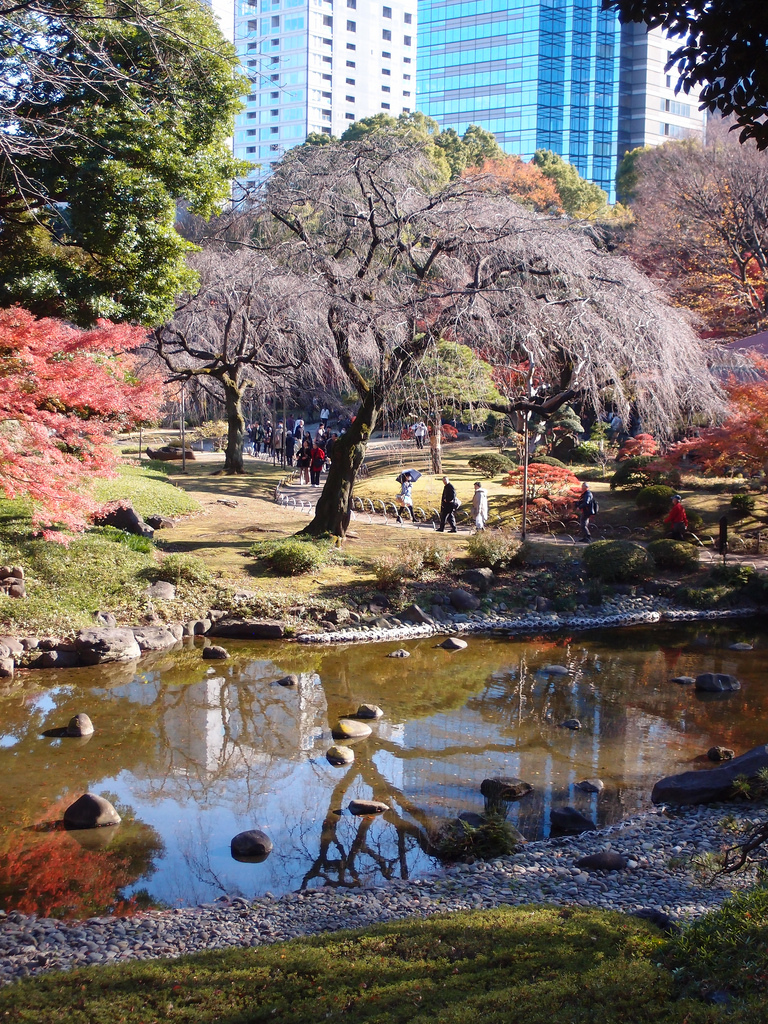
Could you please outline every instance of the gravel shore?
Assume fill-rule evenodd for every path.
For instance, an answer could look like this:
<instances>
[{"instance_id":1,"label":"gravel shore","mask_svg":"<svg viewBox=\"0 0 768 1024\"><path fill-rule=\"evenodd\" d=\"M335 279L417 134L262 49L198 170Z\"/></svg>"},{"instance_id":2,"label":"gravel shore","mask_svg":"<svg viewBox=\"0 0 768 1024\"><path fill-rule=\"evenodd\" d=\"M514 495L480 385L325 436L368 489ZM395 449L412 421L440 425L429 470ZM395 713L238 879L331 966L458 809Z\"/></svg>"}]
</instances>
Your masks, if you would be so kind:
<instances>
[{"instance_id":1,"label":"gravel shore","mask_svg":"<svg viewBox=\"0 0 768 1024\"><path fill-rule=\"evenodd\" d=\"M356 890L312 889L275 898L222 898L214 903L192 908L144 913L128 918L96 918L73 923L9 913L0 917L0 985L53 970L138 959L172 957L207 950L260 945L297 937L446 912L535 903L568 904L629 912L652 907L683 923L716 908L732 890L750 885L754 877L748 873L709 881L696 867L696 858L719 850L735 841L734 825L748 828L759 821L760 807L737 804L667 810L660 808L605 829L573 837L530 842L517 854L492 861L452 866L440 874ZM574 867L578 858L608 848L628 858L626 870L586 872Z\"/></svg>"}]
</instances>

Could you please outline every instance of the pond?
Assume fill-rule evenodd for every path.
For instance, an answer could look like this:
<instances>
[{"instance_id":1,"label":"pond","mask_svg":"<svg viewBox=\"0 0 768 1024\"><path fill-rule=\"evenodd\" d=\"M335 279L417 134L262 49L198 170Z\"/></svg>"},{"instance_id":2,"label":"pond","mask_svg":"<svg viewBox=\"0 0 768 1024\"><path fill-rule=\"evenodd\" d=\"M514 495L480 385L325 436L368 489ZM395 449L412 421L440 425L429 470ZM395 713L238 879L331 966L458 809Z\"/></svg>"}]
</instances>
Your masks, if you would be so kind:
<instances>
[{"instance_id":1,"label":"pond","mask_svg":"<svg viewBox=\"0 0 768 1024\"><path fill-rule=\"evenodd\" d=\"M703 754L716 743L742 752L766 740L768 630L753 621L634 628L536 639L471 638L466 651L445 652L433 637L407 644L409 659L386 658L396 644L305 647L294 644L228 642L231 659L213 664L201 659L199 643L128 666L18 673L25 686L0 697L0 768L4 780L0 832L0 907L55 916L90 916L157 904L180 906L209 902L222 894L275 895L309 886L353 886L440 870L428 853L428 833L440 819L484 807L479 785L488 775L516 775L533 784L534 792L510 806L509 818L528 839L548 835L550 808L571 803L604 826L650 806L651 785L661 776L708 764ZM379 704L385 713L366 740L355 742L355 764L336 768L325 759L332 724L364 702ZM107 796L124 817L120 826L86 832L63 832L59 825L65 808L86 790ZM670 677L708 671L732 673L742 681L742 690L721 700L670 682ZM239 863L230 856L231 837L251 827L265 830L275 846L263 863ZM97 730L88 740L42 736L84 710ZM351 798L382 799L391 809L379 818L355 817L346 810ZM599 797L576 790L575 783L598 776L606 785ZM286 689L275 682L289 672L299 675L299 687ZM542 671L551 663L568 667L567 677ZM755 651L729 650L736 640L754 643ZM569 717L582 721L579 732L559 727Z\"/></svg>"}]
</instances>

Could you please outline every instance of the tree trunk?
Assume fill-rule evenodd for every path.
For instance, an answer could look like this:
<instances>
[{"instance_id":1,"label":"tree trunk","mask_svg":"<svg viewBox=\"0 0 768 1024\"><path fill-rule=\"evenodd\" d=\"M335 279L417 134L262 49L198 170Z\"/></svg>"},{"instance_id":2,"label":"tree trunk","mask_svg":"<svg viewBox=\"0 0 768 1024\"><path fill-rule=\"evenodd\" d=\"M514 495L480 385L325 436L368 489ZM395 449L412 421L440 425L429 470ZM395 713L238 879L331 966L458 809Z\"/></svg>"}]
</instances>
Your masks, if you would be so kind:
<instances>
[{"instance_id":1,"label":"tree trunk","mask_svg":"<svg viewBox=\"0 0 768 1024\"><path fill-rule=\"evenodd\" d=\"M226 415L228 427L225 457L224 472L228 474L244 474L243 455L243 444L245 429L245 422L242 409L242 390L228 378L224 377L221 382L224 390Z\"/></svg>"},{"instance_id":2,"label":"tree trunk","mask_svg":"<svg viewBox=\"0 0 768 1024\"><path fill-rule=\"evenodd\" d=\"M374 397L373 390L364 399L349 430L334 442L328 476L316 506L314 518L302 533L317 537L326 534L344 538L349 523L353 490L357 472L364 459L367 445L382 410L382 402Z\"/></svg>"},{"instance_id":3,"label":"tree trunk","mask_svg":"<svg viewBox=\"0 0 768 1024\"><path fill-rule=\"evenodd\" d=\"M430 435L430 445L431 465L432 473L437 476L442 475L442 445L441 416L439 410L434 410L432 420L432 431Z\"/></svg>"}]
</instances>

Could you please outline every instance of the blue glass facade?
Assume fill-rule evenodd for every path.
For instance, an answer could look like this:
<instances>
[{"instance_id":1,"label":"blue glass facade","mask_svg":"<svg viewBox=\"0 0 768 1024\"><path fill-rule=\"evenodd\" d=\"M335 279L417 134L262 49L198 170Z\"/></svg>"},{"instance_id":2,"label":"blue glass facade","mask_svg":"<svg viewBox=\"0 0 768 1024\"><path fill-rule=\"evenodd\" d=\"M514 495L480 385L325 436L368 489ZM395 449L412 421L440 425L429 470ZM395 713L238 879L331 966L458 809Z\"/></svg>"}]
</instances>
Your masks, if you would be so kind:
<instances>
[{"instance_id":1,"label":"blue glass facade","mask_svg":"<svg viewBox=\"0 0 768 1024\"><path fill-rule=\"evenodd\" d=\"M601 0L419 0L417 108L438 121L443 128L453 127L460 135L473 123L494 132L502 149L530 160L537 148L551 149L573 164L582 176L600 185L614 201L618 146L620 28L616 14L601 11Z\"/></svg>"}]
</instances>

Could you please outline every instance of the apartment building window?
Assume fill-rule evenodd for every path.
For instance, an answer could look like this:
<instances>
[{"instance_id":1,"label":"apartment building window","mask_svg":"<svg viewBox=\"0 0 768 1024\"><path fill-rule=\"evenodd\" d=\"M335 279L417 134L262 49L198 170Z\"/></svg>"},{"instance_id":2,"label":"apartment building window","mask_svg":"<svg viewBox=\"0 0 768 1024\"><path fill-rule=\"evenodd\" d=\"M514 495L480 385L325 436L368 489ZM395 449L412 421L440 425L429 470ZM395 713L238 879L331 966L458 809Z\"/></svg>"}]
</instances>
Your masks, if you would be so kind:
<instances>
[{"instance_id":1,"label":"apartment building window","mask_svg":"<svg viewBox=\"0 0 768 1024\"><path fill-rule=\"evenodd\" d=\"M275 83L279 82L279 75L273 73L270 77L270 81Z\"/></svg>"},{"instance_id":2,"label":"apartment building window","mask_svg":"<svg viewBox=\"0 0 768 1024\"><path fill-rule=\"evenodd\" d=\"M257 135L256 134L256 129L250 129L246 131L246 135L249 137Z\"/></svg>"},{"instance_id":3,"label":"apartment building window","mask_svg":"<svg viewBox=\"0 0 768 1024\"><path fill-rule=\"evenodd\" d=\"M247 147L246 150L246 154L255 154L256 152L256 148L255 146L253 147Z\"/></svg>"},{"instance_id":4,"label":"apartment building window","mask_svg":"<svg viewBox=\"0 0 768 1024\"><path fill-rule=\"evenodd\" d=\"M404 63L409 64L413 61L412 60L410 57L404 57L403 60Z\"/></svg>"},{"instance_id":5,"label":"apartment building window","mask_svg":"<svg viewBox=\"0 0 768 1024\"><path fill-rule=\"evenodd\" d=\"M279 92L271 92L270 95L270 99L273 100L278 100L279 98Z\"/></svg>"},{"instance_id":6,"label":"apartment building window","mask_svg":"<svg viewBox=\"0 0 768 1024\"><path fill-rule=\"evenodd\" d=\"M271 28L279 30L280 24L280 20L279 16L271 16Z\"/></svg>"},{"instance_id":7,"label":"apartment building window","mask_svg":"<svg viewBox=\"0 0 768 1024\"><path fill-rule=\"evenodd\" d=\"M382 68L382 74L387 76L391 76L391 70L387 68Z\"/></svg>"},{"instance_id":8,"label":"apartment building window","mask_svg":"<svg viewBox=\"0 0 768 1024\"><path fill-rule=\"evenodd\" d=\"M385 6L383 8L383 17L388 19L392 19L392 8Z\"/></svg>"},{"instance_id":9,"label":"apartment building window","mask_svg":"<svg viewBox=\"0 0 768 1024\"><path fill-rule=\"evenodd\" d=\"M270 128L270 134L273 135L277 135L278 133L278 127L275 126Z\"/></svg>"},{"instance_id":10,"label":"apartment building window","mask_svg":"<svg viewBox=\"0 0 768 1024\"><path fill-rule=\"evenodd\" d=\"M279 110L277 109L271 109L270 112L270 116L273 118L277 118L279 115Z\"/></svg>"},{"instance_id":11,"label":"apartment building window","mask_svg":"<svg viewBox=\"0 0 768 1024\"><path fill-rule=\"evenodd\" d=\"M411 95L410 91L403 90L403 96L406 97L410 97Z\"/></svg>"},{"instance_id":12,"label":"apartment building window","mask_svg":"<svg viewBox=\"0 0 768 1024\"><path fill-rule=\"evenodd\" d=\"M412 14L410 13L405 13L404 16L404 23L407 24L411 24L412 22Z\"/></svg>"},{"instance_id":13,"label":"apartment building window","mask_svg":"<svg viewBox=\"0 0 768 1024\"><path fill-rule=\"evenodd\" d=\"M256 117L256 112L254 111L249 111L246 115L248 119L255 119Z\"/></svg>"},{"instance_id":14,"label":"apartment building window","mask_svg":"<svg viewBox=\"0 0 768 1024\"><path fill-rule=\"evenodd\" d=\"M412 41L412 37L410 35L406 35L403 37L404 43L404 45L410 47L412 44L411 39Z\"/></svg>"},{"instance_id":15,"label":"apartment building window","mask_svg":"<svg viewBox=\"0 0 768 1024\"><path fill-rule=\"evenodd\" d=\"M321 91L321 97L329 100L333 97L332 96L331 92L327 91L323 91L322 93Z\"/></svg>"},{"instance_id":16,"label":"apartment building window","mask_svg":"<svg viewBox=\"0 0 768 1024\"><path fill-rule=\"evenodd\" d=\"M271 152L278 152L279 150L279 144L275 143L272 143L269 148Z\"/></svg>"},{"instance_id":17,"label":"apartment building window","mask_svg":"<svg viewBox=\"0 0 768 1024\"><path fill-rule=\"evenodd\" d=\"M323 18L323 26L333 28L333 20L332 16L324 15Z\"/></svg>"},{"instance_id":18,"label":"apartment building window","mask_svg":"<svg viewBox=\"0 0 768 1024\"><path fill-rule=\"evenodd\" d=\"M351 51L355 51L356 49L356 44L352 43L347 43L346 45L346 49Z\"/></svg>"},{"instance_id":19,"label":"apartment building window","mask_svg":"<svg viewBox=\"0 0 768 1024\"><path fill-rule=\"evenodd\" d=\"M331 115L331 110L329 109L321 109L321 114L323 118L325 118L330 119Z\"/></svg>"},{"instance_id":20,"label":"apartment building window","mask_svg":"<svg viewBox=\"0 0 768 1024\"><path fill-rule=\"evenodd\" d=\"M322 59L322 62L330 64L332 64L332 57L328 56L324 56Z\"/></svg>"},{"instance_id":21,"label":"apartment building window","mask_svg":"<svg viewBox=\"0 0 768 1024\"><path fill-rule=\"evenodd\" d=\"M347 8L354 9L356 9L356 0L347 0Z\"/></svg>"},{"instance_id":22,"label":"apartment building window","mask_svg":"<svg viewBox=\"0 0 768 1024\"><path fill-rule=\"evenodd\" d=\"M331 133L331 128L329 127L322 127L321 130L322 133L330 135Z\"/></svg>"},{"instance_id":23,"label":"apartment building window","mask_svg":"<svg viewBox=\"0 0 768 1024\"><path fill-rule=\"evenodd\" d=\"M382 51L382 58L387 59L391 59L391 53L387 51Z\"/></svg>"},{"instance_id":24,"label":"apartment building window","mask_svg":"<svg viewBox=\"0 0 768 1024\"><path fill-rule=\"evenodd\" d=\"M344 117L348 120L354 121L355 117L356 116L352 113L347 112Z\"/></svg>"},{"instance_id":25,"label":"apartment building window","mask_svg":"<svg viewBox=\"0 0 768 1024\"><path fill-rule=\"evenodd\" d=\"M411 78L410 74L403 74L403 78L405 81L409 81L412 79Z\"/></svg>"},{"instance_id":26,"label":"apartment building window","mask_svg":"<svg viewBox=\"0 0 768 1024\"><path fill-rule=\"evenodd\" d=\"M403 107L402 110L403 113L407 114L411 112L411 108L407 107Z\"/></svg>"},{"instance_id":27,"label":"apartment building window","mask_svg":"<svg viewBox=\"0 0 768 1024\"><path fill-rule=\"evenodd\" d=\"M382 36L383 40L387 41L391 41L392 37L391 30L384 29L382 32Z\"/></svg>"},{"instance_id":28,"label":"apartment building window","mask_svg":"<svg viewBox=\"0 0 768 1024\"><path fill-rule=\"evenodd\" d=\"M672 79L671 75L666 75L666 87L671 89L672 85Z\"/></svg>"},{"instance_id":29,"label":"apartment building window","mask_svg":"<svg viewBox=\"0 0 768 1024\"><path fill-rule=\"evenodd\" d=\"M382 102L381 105L381 109L388 110L390 109L390 104L388 103Z\"/></svg>"},{"instance_id":30,"label":"apartment building window","mask_svg":"<svg viewBox=\"0 0 768 1024\"><path fill-rule=\"evenodd\" d=\"M322 38L322 44L331 46L332 44L332 40L328 38Z\"/></svg>"},{"instance_id":31,"label":"apartment building window","mask_svg":"<svg viewBox=\"0 0 768 1024\"><path fill-rule=\"evenodd\" d=\"M346 84L354 86L356 84L356 80L353 78L346 78Z\"/></svg>"},{"instance_id":32,"label":"apartment building window","mask_svg":"<svg viewBox=\"0 0 768 1024\"><path fill-rule=\"evenodd\" d=\"M387 93L391 92L391 87L387 85L382 85L382 91Z\"/></svg>"},{"instance_id":33,"label":"apartment building window","mask_svg":"<svg viewBox=\"0 0 768 1024\"><path fill-rule=\"evenodd\" d=\"M346 60L346 67L350 68L354 68L357 66L356 65L355 61Z\"/></svg>"},{"instance_id":34,"label":"apartment building window","mask_svg":"<svg viewBox=\"0 0 768 1024\"><path fill-rule=\"evenodd\" d=\"M332 76L327 74L322 74L321 78L322 78L323 81L332 82Z\"/></svg>"},{"instance_id":35,"label":"apartment building window","mask_svg":"<svg viewBox=\"0 0 768 1024\"><path fill-rule=\"evenodd\" d=\"M351 95L346 95L345 97L345 101L351 104L355 104L355 97Z\"/></svg>"},{"instance_id":36,"label":"apartment building window","mask_svg":"<svg viewBox=\"0 0 768 1024\"><path fill-rule=\"evenodd\" d=\"M351 20L347 20L346 27L347 25L347 31L352 32L356 32L356 22Z\"/></svg>"}]
</instances>

